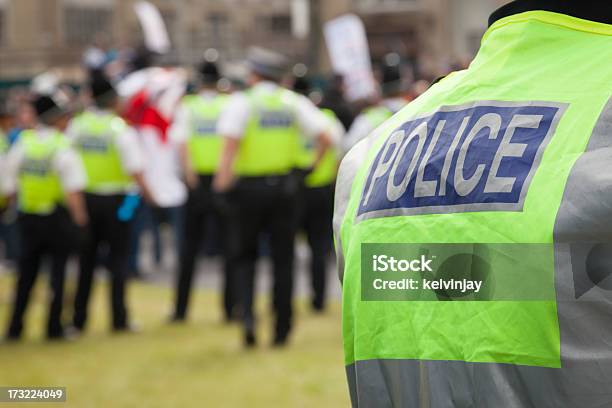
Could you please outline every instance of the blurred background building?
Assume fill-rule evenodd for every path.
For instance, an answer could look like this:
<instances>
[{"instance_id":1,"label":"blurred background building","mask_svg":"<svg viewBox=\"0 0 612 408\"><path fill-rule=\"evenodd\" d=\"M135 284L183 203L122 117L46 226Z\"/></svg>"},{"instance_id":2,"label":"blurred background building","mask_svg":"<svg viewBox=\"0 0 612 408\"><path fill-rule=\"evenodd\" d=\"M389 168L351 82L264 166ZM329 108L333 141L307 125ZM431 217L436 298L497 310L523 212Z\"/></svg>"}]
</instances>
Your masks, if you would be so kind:
<instances>
[{"instance_id":1,"label":"blurred background building","mask_svg":"<svg viewBox=\"0 0 612 408\"><path fill-rule=\"evenodd\" d=\"M353 12L361 17L366 27L372 58L375 62L388 52L397 52L423 76L434 76L458 61L469 59L477 48L489 14L505 1L501 0L201 0L153 0L161 12L170 33L174 51L165 57L169 62L192 64L201 58L202 50L211 47L221 49L225 60L239 60L248 46L256 44L276 49L311 66L314 71L328 71L329 64L321 32L323 22L348 12ZM132 10L135 0L0 0L0 79L24 80L50 67L59 67L67 77L78 76L82 52L96 40L114 48L133 47L141 42L142 36L136 17Z\"/></svg>"}]
</instances>

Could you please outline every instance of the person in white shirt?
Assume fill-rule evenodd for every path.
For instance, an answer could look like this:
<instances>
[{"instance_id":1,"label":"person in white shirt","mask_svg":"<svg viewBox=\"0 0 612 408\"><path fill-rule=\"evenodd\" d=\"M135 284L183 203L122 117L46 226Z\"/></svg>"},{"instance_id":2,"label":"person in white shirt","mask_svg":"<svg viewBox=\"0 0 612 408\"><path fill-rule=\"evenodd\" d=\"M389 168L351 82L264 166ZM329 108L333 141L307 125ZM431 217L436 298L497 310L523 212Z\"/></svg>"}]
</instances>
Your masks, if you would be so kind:
<instances>
[{"instance_id":1,"label":"person in white shirt","mask_svg":"<svg viewBox=\"0 0 612 408\"><path fill-rule=\"evenodd\" d=\"M384 65L381 86L382 98L380 95L376 95L373 102L360 113L355 119L342 142L342 153L345 154L355 145L370 134L380 125L405 106L409 101L403 96L404 88L404 79L401 73L399 63L393 63Z\"/></svg>"},{"instance_id":2,"label":"person in white shirt","mask_svg":"<svg viewBox=\"0 0 612 408\"><path fill-rule=\"evenodd\" d=\"M153 62L143 58L137 71L133 72L117 84L117 91L124 102L124 116L137 131L145 162L144 176L156 205L152 207L147 205L141 206L136 217L135 226L131 239L129 262L130 273L136 277L140 276L138 264L138 251L141 232L150 222L153 233L155 262L159 264L162 260L160 236L158 227L162 219L167 220L172 232L177 253L181 252L184 221L183 207L187 199L187 189L181 178L178 146L170 139L168 130L171 126L181 99L185 93L187 82L187 72L181 68L147 66Z\"/></svg>"},{"instance_id":3,"label":"person in white shirt","mask_svg":"<svg viewBox=\"0 0 612 408\"><path fill-rule=\"evenodd\" d=\"M183 322L186 318L197 256L206 237L206 232L210 233L224 257L223 275L224 279L223 290L223 308L226 321L233 320L236 316L236 295L234 270L225 257L226 250L225 217L230 216L228 207L219 204L212 191L212 181L220 158L223 141L217 130L217 123L227 104L229 97L217 91L217 84L221 77L216 63L206 60L199 69L200 90L197 94L184 96L169 133L172 141L179 146L183 176L189 192L185 213L188 222L185 223L182 249L180 254L176 285L176 298L174 311L171 318L173 322Z\"/></svg>"},{"instance_id":4,"label":"person in white shirt","mask_svg":"<svg viewBox=\"0 0 612 408\"><path fill-rule=\"evenodd\" d=\"M109 81L101 75L91 79L90 88L94 104L71 121L67 130L68 138L82 159L88 178L88 182L85 191L85 200L90 219L85 241L82 246L80 256L80 268L74 307L73 325L75 329L82 331L86 324L89 299L100 247L105 244L109 247L106 263L111 277L112 325L114 331L131 330L125 299L125 291L131 220L130 215L123 215L132 204L136 187L147 202L153 203L149 186L144 177L144 160L135 130L126 124L115 112L118 100L115 89Z\"/></svg>"},{"instance_id":5,"label":"person in white shirt","mask_svg":"<svg viewBox=\"0 0 612 408\"><path fill-rule=\"evenodd\" d=\"M80 159L58 128L64 120L65 113L51 96L42 96L33 103L40 121L34 129L23 131L19 140L11 149L6 160L2 189L4 193L16 199L19 213L18 224L21 245L18 263L18 272L11 320L6 334L8 340L17 340L22 335L24 314L44 256L49 255L51 259L50 281L51 299L46 333L49 339L62 339L66 336L61 318L66 261L74 246L73 238L78 235L73 226L84 227L88 221L81 191L85 188L87 179Z\"/></svg>"}]
</instances>

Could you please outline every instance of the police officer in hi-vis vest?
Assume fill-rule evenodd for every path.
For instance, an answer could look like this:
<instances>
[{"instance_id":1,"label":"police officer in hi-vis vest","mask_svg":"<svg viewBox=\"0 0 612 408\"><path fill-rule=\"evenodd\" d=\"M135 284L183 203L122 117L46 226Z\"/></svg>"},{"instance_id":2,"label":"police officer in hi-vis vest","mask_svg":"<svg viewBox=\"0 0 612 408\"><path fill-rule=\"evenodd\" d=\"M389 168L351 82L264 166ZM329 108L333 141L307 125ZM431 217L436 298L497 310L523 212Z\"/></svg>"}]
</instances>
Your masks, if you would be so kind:
<instances>
[{"instance_id":1,"label":"police officer in hi-vis vest","mask_svg":"<svg viewBox=\"0 0 612 408\"><path fill-rule=\"evenodd\" d=\"M305 234L311 254L309 267L312 293L311 305L314 312L323 312L325 305L327 274L327 262L333 250L333 242L332 223L335 180L338 166L338 153L336 145L343 137L345 133L345 129L332 110L326 109L319 110L327 123L328 133L334 143L326 152L317 165L313 167L316 156L316 146L311 140L300 137L296 165L298 173L303 175L298 201L298 227ZM307 95L310 91L310 86L306 78L299 77L294 81L293 90L303 95Z\"/></svg>"},{"instance_id":2,"label":"police officer in hi-vis vest","mask_svg":"<svg viewBox=\"0 0 612 408\"><path fill-rule=\"evenodd\" d=\"M0 131L0 176L4 174L5 158L7 154L9 149L9 145L6 137L1 128ZM0 178L0 218L5 210L7 209L8 200L5 194L2 190L1 185L2 187L2 179ZM0 228L2 228L2 225L0 225ZM2 221L0 220L0 224Z\"/></svg>"},{"instance_id":3,"label":"police officer in hi-vis vest","mask_svg":"<svg viewBox=\"0 0 612 408\"><path fill-rule=\"evenodd\" d=\"M229 256L235 258L239 279L241 299L243 309L244 337L246 346L252 346L256 343L253 307L255 263L257 258L259 238L263 231L269 234L274 281L273 288L273 305L276 319L273 344L279 346L285 344L291 329L292 315L293 261L297 183L292 174L297 152L297 141L300 135L316 140L317 150L314 165L318 162L326 150L330 142L326 132L326 124L317 108L306 98L281 87L278 83L284 74L287 64L284 57L273 52L259 48L249 50L248 60L251 72L250 79L251 87L245 92L233 94L218 124L218 133L224 137L224 145L219 166L213 184L215 190L219 192L231 191L228 198L238 206L237 213L229 227L232 243Z\"/></svg>"},{"instance_id":4,"label":"police officer in hi-vis vest","mask_svg":"<svg viewBox=\"0 0 612 408\"><path fill-rule=\"evenodd\" d=\"M346 368L352 403L354 407L486 407L591 408L612 406L612 293L610 283L612 222L612 8L609 1L521 0L507 4L492 14L477 55L467 69L446 76L358 144L345 156L338 174L334 224L343 288L343 331Z\"/></svg>"},{"instance_id":5,"label":"police officer in hi-vis vest","mask_svg":"<svg viewBox=\"0 0 612 408\"><path fill-rule=\"evenodd\" d=\"M212 180L218 165L223 141L217 131L217 122L229 97L216 91L220 75L216 63L206 60L199 69L200 90L198 94L184 97L170 131L170 136L179 146L184 177L189 190L189 195L186 207L186 221L182 252L179 258L179 271L177 275L176 298L175 310L172 319L176 321L183 321L186 317L197 255L202 246L206 231L215 231L223 253L225 246L222 242L226 235L223 230L222 211L227 209L217 207L212 190ZM223 306L226 320L232 320L235 302L233 272L226 262L224 268L224 293Z\"/></svg>"},{"instance_id":6,"label":"police officer in hi-vis vest","mask_svg":"<svg viewBox=\"0 0 612 408\"><path fill-rule=\"evenodd\" d=\"M400 55L393 53L385 55L385 62L382 66L382 75L380 87L381 97L377 95L373 97L372 104L363 109L353 122L347 132L346 136L342 141L342 154L345 154L351 148L361 140L369 135L376 128L406 105L407 101L402 94L404 91L404 79L401 72L400 59Z\"/></svg>"},{"instance_id":7,"label":"police officer in hi-vis vest","mask_svg":"<svg viewBox=\"0 0 612 408\"><path fill-rule=\"evenodd\" d=\"M11 319L7 334L7 339L16 340L22 335L23 319L33 287L45 256L50 257L50 276L51 296L46 334L49 339L62 339L66 336L61 319L66 261L73 248L75 232L74 224L80 227L87 225L87 216L81 192L86 185L86 177L81 162L60 130L65 122L65 112L51 96L42 96L35 99L34 106L38 116L38 124L34 129L22 131L18 142L10 149L2 176L4 194L17 198L18 220L21 247L19 253L17 281Z\"/></svg>"},{"instance_id":8,"label":"police officer in hi-vis vest","mask_svg":"<svg viewBox=\"0 0 612 408\"><path fill-rule=\"evenodd\" d=\"M149 191L142 175L144 161L135 131L126 124L115 112L118 100L115 90L110 82L102 76L94 76L89 85L94 105L87 109L72 120L67 130L68 137L82 159L88 180L85 190L85 200L90 221L80 255L80 269L74 305L73 325L75 329L82 331L85 327L88 315L88 306L94 274L100 249L106 243L108 250L105 264L109 268L112 311L112 326L114 331L123 331L132 329L129 323L125 295L128 243L130 223L128 217L121 215L121 209L130 204L134 196L128 194L137 188L146 200L151 201Z\"/></svg>"}]
</instances>

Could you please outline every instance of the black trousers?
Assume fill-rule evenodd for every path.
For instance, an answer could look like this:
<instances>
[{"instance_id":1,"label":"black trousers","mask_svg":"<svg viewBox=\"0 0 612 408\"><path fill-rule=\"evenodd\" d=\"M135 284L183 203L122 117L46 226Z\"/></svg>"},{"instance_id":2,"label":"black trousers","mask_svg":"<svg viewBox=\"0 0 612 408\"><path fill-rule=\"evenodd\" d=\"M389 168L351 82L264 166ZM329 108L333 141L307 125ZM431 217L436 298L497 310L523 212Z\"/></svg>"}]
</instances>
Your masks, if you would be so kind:
<instances>
[{"instance_id":1,"label":"black trousers","mask_svg":"<svg viewBox=\"0 0 612 408\"><path fill-rule=\"evenodd\" d=\"M28 305L30 296L44 258L49 256L50 264L50 274L49 278L51 295L47 327L47 336L51 338L58 337L64 333L61 321L64 287L66 263L74 242L71 237L74 233L74 228L66 209L58 208L53 214L44 216L20 214L18 218L17 224L21 238L18 262L18 275L11 319L7 334L8 337L17 338L21 335L23 327L23 318Z\"/></svg>"},{"instance_id":2,"label":"black trousers","mask_svg":"<svg viewBox=\"0 0 612 408\"><path fill-rule=\"evenodd\" d=\"M111 283L112 324L114 329L123 329L127 327L128 317L125 301L125 293L130 223L118 220L117 212L125 197L124 195L109 195L109 196L86 194L85 198L89 219L89 224L84 237L80 257L80 271L75 299L73 324L81 330L85 327L88 315L88 305L99 251L103 245L107 245L107 267L110 273Z\"/></svg>"},{"instance_id":3,"label":"black trousers","mask_svg":"<svg viewBox=\"0 0 612 408\"><path fill-rule=\"evenodd\" d=\"M235 263L240 290L244 326L247 331L253 331L255 324L253 308L255 273L255 264L258 256L259 238L264 231L270 238L270 248L273 267L273 309L276 317L275 328L277 337L286 337L290 331L292 323L292 306L294 249L296 198L297 190L290 175L282 177L258 177L241 179L230 195L230 200L237 206L237 214L232 218L228 228L231 235L229 252Z\"/></svg>"},{"instance_id":4,"label":"black trousers","mask_svg":"<svg viewBox=\"0 0 612 408\"><path fill-rule=\"evenodd\" d=\"M326 284L327 279L326 268L327 260L333 248L333 238L332 225L334 198L334 185L312 188L304 187L301 192L301 199L299 204L300 214L300 226L306 235L311 252L310 275L311 273L312 301L312 307L318 310L322 310L325 304Z\"/></svg>"},{"instance_id":5,"label":"black trousers","mask_svg":"<svg viewBox=\"0 0 612 408\"><path fill-rule=\"evenodd\" d=\"M226 255L226 246L227 235L225 231L225 217L231 215L231 209L227 206L221 207L221 203L216 199L211 190L212 176L201 175L199 179L199 183L196 189L190 191L186 206L184 234L176 285L176 301L174 318L179 319L184 319L187 313L193 280L196 261L207 231L213 231L217 234L215 238L219 241L224 264L223 269L224 287L223 308L226 319L232 319L237 301L235 293L235 276L234 269Z\"/></svg>"}]
</instances>

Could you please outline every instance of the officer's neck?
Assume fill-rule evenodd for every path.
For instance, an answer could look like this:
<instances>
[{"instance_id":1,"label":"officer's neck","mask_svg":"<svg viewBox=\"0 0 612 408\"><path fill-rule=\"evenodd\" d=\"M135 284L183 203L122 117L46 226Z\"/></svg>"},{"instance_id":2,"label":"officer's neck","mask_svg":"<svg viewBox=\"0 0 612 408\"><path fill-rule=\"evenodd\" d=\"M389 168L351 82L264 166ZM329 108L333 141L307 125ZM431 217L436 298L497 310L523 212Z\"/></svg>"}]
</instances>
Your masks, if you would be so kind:
<instances>
[{"instance_id":1,"label":"officer's neck","mask_svg":"<svg viewBox=\"0 0 612 408\"><path fill-rule=\"evenodd\" d=\"M540 10L554 12L571 16L582 19L594 21L608 24L612 24L612 14L610 11L610 4L608 0L516 0L501 7L491 14L489 18L489 26L495 22L505 17L528 11Z\"/></svg>"}]
</instances>

